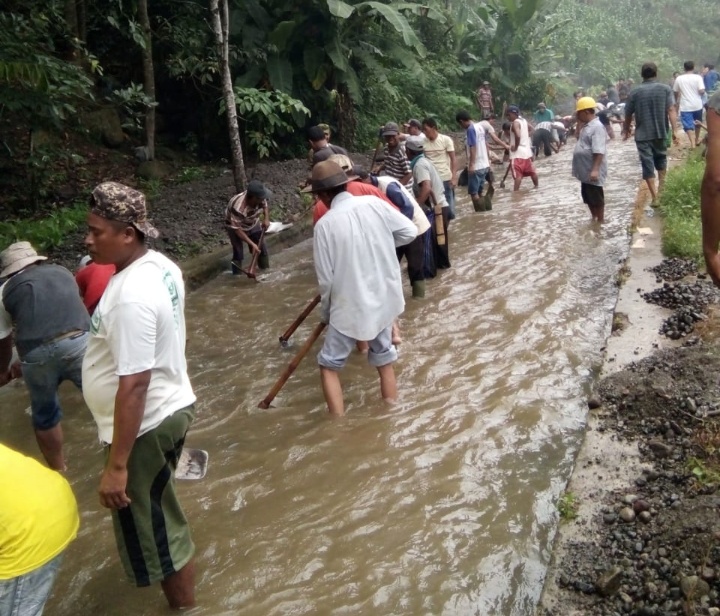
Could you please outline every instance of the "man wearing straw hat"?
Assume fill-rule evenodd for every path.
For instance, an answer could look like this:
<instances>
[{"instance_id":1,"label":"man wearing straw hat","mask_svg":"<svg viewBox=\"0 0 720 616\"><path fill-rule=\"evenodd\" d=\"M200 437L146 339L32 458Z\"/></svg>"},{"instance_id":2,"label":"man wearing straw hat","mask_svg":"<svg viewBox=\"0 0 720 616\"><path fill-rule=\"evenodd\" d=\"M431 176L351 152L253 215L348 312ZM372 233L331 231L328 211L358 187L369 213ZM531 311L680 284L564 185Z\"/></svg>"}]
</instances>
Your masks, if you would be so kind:
<instances>
[{"instance_id":1,"label":"man wearing straw hat","mask_svg":"<svg viewBox=\"0 0 720 616\"><path fill-rule=\"evenodd\" d=\"M84 396L97 425L100 441L105 444L106 462L98 490L101 504L111 510L118 549L127 577L139 587L159 582L171 608L178 609L194 606L194 548L187 521L175 493L174 474L187 431L194 417L195 396L188 377L185 355L184 283L180 269L164 255L145 247L145 237L156 238L159 232L147 221L145 198L141 192L115 182L105 182L95 188L91 194L86 243L90 255L96 263L114 265L116 270L92 317L91 335L83 364Z\"/></svg>"},{"instance_id":2,"label":"man wearing straw hat","mask_svg":"<svg viewBox=\"0 0 720 616\"><path fill-rule=\"evenodd\" d=\"M71 380L78 388L82 387L81 368L87 342L90 323L88 314L82 302L72 273L60 265L42 263L47 258L38 254L29 242L22 241L13 244L0 254L0 279L8 279L0 290L0 387L13 378L9 365L12 354L13 335L31 400L32 422L39 447L49 466L55 470L64 471L63 436L61 425L62 412L58 398L58 385L65 380Z\"/></svg>"},{"instance_id":3,"label":"man wearing straw hat","mask_svg":"<svg viewBox=\"0 0 720 616\"><path fill-rule=\"evenodd\" d=\"M393 366L398 353L392 342L392 323L403 312L404 304L400 269L394 248L410 243L416 236L418 230L411 221L378 198L371 196L354 197L347 192L346 186L351 179L336 162L324 161L313 167L310 190L331 209L316 225L314 231L314 260L321 298L321 320L329 325L325 340L318 357L323 391L331 416L344 415L344 403L339 374L357 341L369 341L368 362L378 370L382 398L392 402L398 396Z\"/></svg>"}]
</instances>

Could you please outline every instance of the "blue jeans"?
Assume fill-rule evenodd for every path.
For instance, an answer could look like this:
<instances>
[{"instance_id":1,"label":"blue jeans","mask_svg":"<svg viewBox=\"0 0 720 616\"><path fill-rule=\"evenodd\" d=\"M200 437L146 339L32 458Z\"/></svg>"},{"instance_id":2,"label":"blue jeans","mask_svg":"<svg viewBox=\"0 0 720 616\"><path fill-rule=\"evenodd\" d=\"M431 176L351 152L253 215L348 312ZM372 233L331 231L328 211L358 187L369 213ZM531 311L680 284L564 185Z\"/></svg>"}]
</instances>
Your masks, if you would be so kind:
<instances>
[{"instance_id":1,"label":"blue jeans","mask_svg":"<svg viewBox=\"0 0 720 616\"><path fill-rule=\"evenodd\" d=\"M50 594L62 560L62 553L44 565L26 574L6 580L0 580L0 616L41 616L46 602Z\"/></svg>"},{"instance_id":2,"label":"blue jeans","mask_svg":"<svg viewBox=\"0 0 720 616\"><path fill-rule=\"evenodd\" d=\"M472 172L468 171L468 193L472 196L476 196L480 194L484 185L489 168L484 168Z\"/></svg>"},{"instance_id":3,"label":"blue jeans","mask_svg":"<svg viewBox=\"0 0 720 616\"><path fill-rule=\"evenodd\" d=\"M82 390L82 364L89 335L86 331L75 336L37 346L22 357L22 372L30 394L33 426L37 430L47 430L56 426L63 417L58 397L58 387L62 381L69 380Z\"/></svg>"},{"instance_id":4,"label":"blue jeans","mask_svg":"<svg viewBox=\"0 0 720 616\"><path fill-rule=\"evenodd\" d=\"M450 180L446 181L443 181L444 192L445 198L448 203L449 207L449 220L452 220L456 218L455 207L455 192Z\"/></svg>"}]
</instances>

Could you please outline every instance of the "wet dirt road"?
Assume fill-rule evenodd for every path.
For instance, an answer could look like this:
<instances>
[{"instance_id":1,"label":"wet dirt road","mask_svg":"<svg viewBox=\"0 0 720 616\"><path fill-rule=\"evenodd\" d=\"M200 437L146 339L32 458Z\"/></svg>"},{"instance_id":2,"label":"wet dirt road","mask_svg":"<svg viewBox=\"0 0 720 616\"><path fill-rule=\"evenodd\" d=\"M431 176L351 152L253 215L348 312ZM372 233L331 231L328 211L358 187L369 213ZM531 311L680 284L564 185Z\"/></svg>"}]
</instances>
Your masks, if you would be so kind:
<instances>
[{"instance_id":1,"label":"wet dirt road","mask_svg":"<svg viewBox=\"0 0 720 616\"><path fill-rule=\"evenodd\" d=\"M588 210L579 202L579 184L570 177L570 149L539 163L540 189L533 192L527 179L519 195L500 190L492 212L475 214L460 188L459 218L449 228L452 268L428 284L426 300L410 300L401 321L404 340L397 369L401 399L393 409L380 403L376 373L356 354L342 374L348 416L335 422L327 418L313 352L296 372L268 412L256 408L293 354L279 349L278 337L316 292L309 241L272 257L272 269L260 285L226 274L189 297L187 311L190 373L198 398L198 417L186 444L210 451L210 468L205 480L181 483L179 489L194 530L198 572L197 615L399 614L530 615L539 597L557 520L554 504L570 473L586 419L586 397L598 372L617 294L614 276L628 249L628 229L639 174L634 144L613 143L610 149L606 223L601 229L590 224ZM63 386L69 476L83 513L80 536L70 547L46 613L54 616L166 614L159 588L135 590L123 580L107 513L98 505L95 491L103 458L89 412L71 386ZM38 454L24 410L28 404L23 386L12 386L0 392L2 441L33 455ZM313 314L295 335L295 350L318 320Z\"/></svg>"}]
</instances>

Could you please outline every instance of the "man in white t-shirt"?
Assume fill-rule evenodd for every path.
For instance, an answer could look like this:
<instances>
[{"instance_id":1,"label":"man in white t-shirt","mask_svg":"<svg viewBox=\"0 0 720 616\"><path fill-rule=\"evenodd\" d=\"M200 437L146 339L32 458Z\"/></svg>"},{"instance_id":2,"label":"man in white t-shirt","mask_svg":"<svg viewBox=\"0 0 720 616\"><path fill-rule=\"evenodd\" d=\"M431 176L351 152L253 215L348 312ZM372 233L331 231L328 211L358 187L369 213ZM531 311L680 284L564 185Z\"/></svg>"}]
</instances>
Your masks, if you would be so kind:
<instances>
[{"instance_id":1,"label":"man in white t-shirt","mask_svg":"<svg viewBox=\"0 0 720 616\"><path fill-rule=\"evenodd\" d=\"M194 411L195 396L188 377L185 355L184 283L180 269L162 254L146 248L145 237L158 237L157 231L147 220L145 198L141 192L115 182L104 182L92 191L85 244L94 263L115 265L116 269L92 317L89 341L83 364L84 398L98 426L99 437L106 447L106 462L99 489L101 504L111 510L119 554L128 577L139 587L160 582L171 609L179 609L194 606L194 547L187 522L175 494L174 473Z\"/></svg>"},{"instance_id":2,"label":"man in white t-shirt","mask_svg":"<svg viewBox=\"0 0 720 616\"><path fill-rule=\"evenodd\" d=\"M679 105L681 123L690 141L691 148L700 144L700 135L701 127L694 122L702 122L703 110L703 96L705 92L705 85L702 77L694 72L694 61L686 61L684 65L685 73L677 77L673 85L676 100Z\"/></svg>"},{"instance_id":3,"label":"man in white t-shirt","mask_svg":"<svg viewBox=\"0 0 720 616\"><path fill-rule=\"evenodd\" d=\"M491 193L483 197L482 190L490 172L489 152L486 140L486 134L480 122L476 123L471 119L469 113L463 110L456 113L456 121L466 132L466 152L468 167L468 193L471 198L475 211L480 212L492 209L491 198Z\"/></svg>"}]
</instances>

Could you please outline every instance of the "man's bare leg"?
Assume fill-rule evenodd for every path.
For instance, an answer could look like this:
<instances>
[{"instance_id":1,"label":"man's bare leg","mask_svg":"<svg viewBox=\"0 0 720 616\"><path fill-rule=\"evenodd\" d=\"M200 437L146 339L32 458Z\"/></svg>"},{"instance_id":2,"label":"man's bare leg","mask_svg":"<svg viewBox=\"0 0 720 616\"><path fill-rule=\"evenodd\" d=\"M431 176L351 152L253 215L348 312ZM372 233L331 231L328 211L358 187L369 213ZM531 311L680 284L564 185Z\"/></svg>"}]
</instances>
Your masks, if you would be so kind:
<instances>
[{"instance_id":1,"label":"man's bare leg","mask_svg":"<svg viewBox=\"0 0 720 616\"><path fill-rule=\"evenodd\" d=\"M369 343L366 341L356 341L356 347L359 352L365 354L367 354L369 350Z\"/></svg>"},{"instance_id":2,"label":"man's bare leg","mask_svg":"<svg viewBox=\"0 0 720 616\"><path fill-rule=\"evenodd\" d=\"M514 179L514 186L513 190L515 191L519 191L522 179L522 177L519 177Z\"/></svg>"},{"instance_id":3,"label":"man's bare leg","mask_svg":"<svg viewBox=\"0 0 720 616\"><path fill-rule=\"evenodd\" d=\"M194 559L191 559L184 567L161 582L161 586L171 609L178 610L195 606L195 572Z\"/></svg>"},{"instance_id":4,"label":"man's bare leg","mask_svg":"<svg viewBox=\"0 0 720 616\"><path fill-rule=\"evenodd\" d=\"M662 170L658 170L658 189L657 191L659 195L663 190L665 181L666 174L666 171L667 170L663 169Z\"/></svg>"},{"instance_id":5,"label":"man's bare leg","mask_svg":"<svg viewBox=\"0 0 720 616\"><path fill-rule=\"evenodd\" d=\"M392 345L398 345L402 343L402 341L399 324L397 320L394 320L392 327Z\"/></svg>"},{"instance_id":6,"label":"man's bare leg","mask_svg":"<svg viewBox=\"0 0 720 616\"><path fill-rule=\"evenodd\" d=\"M696 126L695 131L695 145L697 146L701 145L701 141L700 136L701 132L701 128L700 126Z\"/></svg>"},{"instance_id":7,"label":"man's bare leg","mask_svg":"<svg viewBox=\"0 0 720 616\"><path fill-rule=\"evenodd\" d=\"M534 173L530 176L534 186L534 188L538 188L539 187L539 183L537 174L535 173Z\"/></svg>"},{"instance_id":8,"label":"man's bare leg","mask_svg":"<svg viewBox=\"0 0 720 616\"><path fill-rule=\"evenodd\" d=\"M320 366L321 381L323 392L330 414L334 417L340 417L344 415L344 406L342 390L338 372L334 370Z\"/></svg>"},{"instance_id":9,"label":"man's bare leg","mask_svg":"<svg viewBox=\"0 0 720 616\"><path fill-rule=\"evenodd\" d=\"M686 129L686 133L690 142L690 148L695 147L694 138L694 132L693 130L687 131Z\"/></svg>"},{"instance_id":10,"label":"man's bare leg","mask_svg":"<svg viewBox=\"0 0 720 616\"><path fill-rule=\"evenodd\" d=\"M66 471L63 452L63 433L60 422L52 428L45 430L35 429L36 440L40 449L50 468L62 472Z\"/></svg>"},{"instance_id":11,"label":"man's bare leg","mask_svg":"<svg viewBox=\"0 0 720 616\"><path fill-rule=\"evenodd\" d=\"M657 197L657 192L655 186L655 177L651 178L647 178L645 181L651 196L651 200L654 205Z\"/></svg>"},{"instance_id":12,"label":"man's bare leg","mask_svg":"<svg viewBox=\"0 0 720 616\"><path fill-rule=\"evenodd\" d=\"M391 363L377 368L380 379L381 397L387 402L394 402L397 398L397 384L393 366Z\"/></svg>"}]
</instances>

